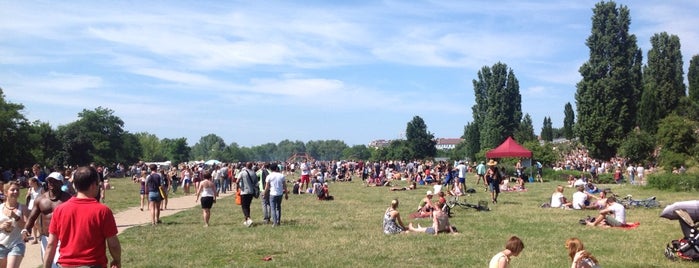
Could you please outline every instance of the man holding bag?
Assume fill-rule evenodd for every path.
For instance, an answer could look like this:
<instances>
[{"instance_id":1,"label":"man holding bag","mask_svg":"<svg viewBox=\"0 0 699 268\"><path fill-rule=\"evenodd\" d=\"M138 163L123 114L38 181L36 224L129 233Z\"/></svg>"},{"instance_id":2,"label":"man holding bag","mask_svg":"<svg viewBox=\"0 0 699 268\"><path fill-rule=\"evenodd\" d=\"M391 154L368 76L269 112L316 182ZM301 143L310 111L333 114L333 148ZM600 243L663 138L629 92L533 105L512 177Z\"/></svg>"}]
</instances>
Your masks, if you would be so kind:
<instances>
[{"instance_id":1,"label":"man holding bag","mask_svg":"<svg viewBox=\"0 0 699 268\"><path fill-rule=\"evenodd\" d=\"M243 212L245 219L243 224L248 227L252 226L253 221L251 220L250 213L250 207L253 198L258 198L260 191L258 185L258 180L255 172L252 168L254 163L248 161L238 174L237 179L238 186L240 190L242 212Z\"/></svg>"}]
</instances>

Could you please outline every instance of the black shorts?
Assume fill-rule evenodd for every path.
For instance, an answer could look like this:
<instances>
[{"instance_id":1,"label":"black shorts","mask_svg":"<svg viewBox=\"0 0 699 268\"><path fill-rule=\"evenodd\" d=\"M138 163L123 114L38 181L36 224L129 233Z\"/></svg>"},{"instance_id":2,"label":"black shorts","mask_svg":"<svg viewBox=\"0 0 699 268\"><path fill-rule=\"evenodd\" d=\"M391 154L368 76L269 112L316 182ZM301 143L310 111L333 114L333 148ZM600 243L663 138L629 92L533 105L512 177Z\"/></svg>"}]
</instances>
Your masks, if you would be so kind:
<instances>
[{"instance_id":1,"label":"black shorts","mask_svg":"<svg viewBox=\"0 0 699 268\"><path fill-rule=\"evenodd\" d=\"M201 197L201 199L200 200L202 209L208 209L212 208L212 206L214 202L214 197Z\"/></svg>"}]
</instances>

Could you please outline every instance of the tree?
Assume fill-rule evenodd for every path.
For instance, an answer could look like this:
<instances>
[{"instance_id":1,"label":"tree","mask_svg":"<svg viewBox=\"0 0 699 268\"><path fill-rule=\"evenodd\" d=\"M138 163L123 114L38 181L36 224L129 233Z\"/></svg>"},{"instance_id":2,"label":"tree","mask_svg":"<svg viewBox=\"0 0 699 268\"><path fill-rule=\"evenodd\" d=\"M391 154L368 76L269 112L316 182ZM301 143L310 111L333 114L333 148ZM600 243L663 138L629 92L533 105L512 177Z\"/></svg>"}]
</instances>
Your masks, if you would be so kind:
<instances>
[{"instance_id":1,"label":"tree","mask_svg":"<svg viewBox=\"0 0 699 268\"><path fill-rule=\"evenodd\" d=\"M549 117L544 117L543 126L541 132L541 139L549 142L553 141L554 134L552 124L551 118Z\"/></svg>"},{"instance_id":2,"label":"tree","mask_svg":"<svg viewBox=\"0 0 699 268\"><path fill-rule=\"evenodd\" d=\"M679 37L675 35L669 35L665 32L651 36L652 49L648 52L648 62L643 71L643 77L644 85L639 108L637 121L642 130L652 133L656 132L658 121L671 113L678 105L681 97L686 96L685 92L686 90L683 79L683 65Z\"/></svg>"},{"instance_id":3,"label":"tree","mask_svg":"<svg viewBox=\"0 0 699 268\"><path fill-rule=\"evenodd\" d=\"M166 161L167 159L162 148L160 139L156 135L147 133L146 131L141 133L136 133L135 135L140 145L142 151L140 155L142 160L151 162L155 161L157 162Z\"/></svg>"},{"instance_id":4,"label":"tree","mask_svg":"<svg viewBox=\"0 0 699 268\"><path fill-rule=\"evenodd\" d=\"M187 144L186 138L182 137L181 138L171 139L166 138L161 140L161 146L166 159L171 161L174 165L188 161L191 149ZM229 159L221 160L222 161L226 161L233 162Z\"/></svg>"},{"instance_id":5,"label":"tree","mask_svg":"<svg viewBox=\"0 0 699 268\"><path fill-rule=\"evenodd\" d=\"M509 136L513 136L515 132L519 127L522 116L521 105L521 98L518 81L512 70L508 68L506 64L498 62L491 67L484 66L478 73L478 80L473 80L476 104L473 107L474 122L478 127L480 131L479 136L479 150L485 148L494 148Z\"/></svg>"},{"instance_id":6,"label":"tree","mask_svg":"<svg viewBox=\"0 0 699 268\"><path fill-rule=\"evenodd\" d=\"M407 159L415 159L413 158L421 159L433 157L436 155L436 142L433 134L427 131L427 127L423 119L419 116L415 116L407 125L406 130L406 135L407 147L409 151L410 155L406 155Z\"/></svg>"},{"instance_id":7,"label":"tree","mask_svg":"<svg viewBox=\"0 0 699 268\"><path fill-rule=\"evenodd\" d=\"M58 128L57 135L63 145L59 157L63 165L86 165L93 162L103 165L109 165L126 161L120 157L129 153L124 150L124 138L123 122L119 117L115 116L113 111L107 108L98 107L93 110L84 109L82 112L78 113L78 120Z\"/></svg>"},{"instance_id":8,"label":"tree","mask_svg":"<svg viewBox=\"0 0 699 268\"><path fill-rule=\"evenodd\" d=\"M564 107L564 116L563 135L566 139L570 140L574 138L575 137L574 132L574 127L575 117L574 112L572 106L570 102L568 102Z\"/></svg>"},{"instance_id":9,"label":"tree","mask_svg":"<svg viewBox=\"0 0 699 268\"><path fill-rule=\"evenodd\" d=\"M367 146L365 145L354 145L354 146L346 148L342 151L343 160L344 159L368 160L371 156L371 152Z\"/></svg>"},{"instance_id":10,"label":"tree","mask_svg":"<svg viewBox=\"0 0 699 268\"><path fill-rule=\"evenodd\" d=\"M619 155L623 157L628 158L631 162L636 163L642 163L651 159L653 152L655 148L655 144L652 135L638 129L630 132L627 138L623 141L619 150Z\"/></svg>"},{"instance_id":11,"label":"tree","mask_svg":"<svg viewBox=\"0 0 699 268\"><path fill-rule=\"evenodd\" d=\"M472 159L476 159L476 155L480 150L480 131L477 124L473 122L469 122L464 128L464 134L462 137L464 140L464 154L467 158ZM459 147L457 151L461 150Z\"/></svg>"},{"instance_id":12,"label":"tree","mask_svg":"<svg viewBox=\"0 0 699 268\"><path fill-rule=\"evenodd\" d=\"M593 10L591 35L587 38L586 43L590 51L590 57L579 69L582 79L577 85L577 90L575 95L578 118L576 125L576 132L581 141L588 149L591 157L601 159L608 159L616 154L618 148L628 132L633 128L635 121L637 108L636 103L640 94L642 52L637 46L635 35L629 34L630 16L628 8L622 5L618 9L615 2L602 2L597 4Z\"/></svg>"},{"instance_id":13,"label":"tree","mask_svg":"<svg viewBox=\"0 0 699 268\"><path fill-rule=\"evenodd\" d=\"M663 151L667 150L672 152L684 154L689 154L691 150L697 141L695 130L697 126L697 123L688 119L672 114L659 121L658 130L656 134L656 138Z\"/></svg>"},{"instance_id":14,"label":"tree","mask_svg":"<svg viewBox=\"0 0 699 268\"><path fill-rule=\"evenodd\" d=\"M531 118L529 114L525 114L521 122L519 127L515 133L514 134L514 139L521 143L523 143L529 141L537 141L536 137L534 133L533 123Z\"/></svg>"},{"instance_id":15,"label":"tree","mask_svg":"<svg viewBox=\"0 0 699 268\"><path fill-rule=\"evenodd\" d=\"M224 153L223 152L226 146L224 140L220 137L213 133L207 135L200 138L199 142L192 146L191 153L192 154L190 159L197 160L201 160L205 161L209 159L221 159Z\"/></svg>"},{"instance_id":16,"label":"tree","mask_svg":"<svg viewBox=\"0 0 699 268\"><path fill-rule=\"evenodd\" d=\"M688 87L689 98L696 103L699 103L699 54L694 55L690 61L689 68L687 75L689 89Z\"/></svg>"},{"instance_id":17,"label":"tree","mask_svg":"<svg viewBox=\"0 0 699 268\"><path fill-rule=\"evenodd\" d=\"M57 152L61 149L61 144L55 132L47 122L35 121L30 125L29 138L28 136L30 146L29 150L34 159L39 163L48 166L54 166L62 164L56 159Z\"/></svg>"},{"instance_id":18,"label":"tree","mask_svg":"<svg viewBox=\"0 0 699 268\"><path fill-rule=\"evenodd\" d=\"M5 167L24 167L28 163L33 162L34 159L28 148L31 148L31 144L28 138L30 129L28 121L21 112L25 107L21 104L17 104L5 101L5 95L0 87L0 143L2 146L2 153L0 153L0 166Z\"/></svg>"}]
</instances>

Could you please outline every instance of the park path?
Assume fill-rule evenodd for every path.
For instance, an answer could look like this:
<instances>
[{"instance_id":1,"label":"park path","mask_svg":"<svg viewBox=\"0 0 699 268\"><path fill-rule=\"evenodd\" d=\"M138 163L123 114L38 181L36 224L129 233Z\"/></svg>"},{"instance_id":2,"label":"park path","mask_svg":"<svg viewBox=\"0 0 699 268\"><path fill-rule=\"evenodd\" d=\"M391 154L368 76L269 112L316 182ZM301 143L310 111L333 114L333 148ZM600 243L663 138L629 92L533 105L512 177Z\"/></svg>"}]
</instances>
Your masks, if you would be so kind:
<instances>
[{"instance_id":1,"label":"park path","mask_svg":"<svg viewBox=\"0 0 699 268\"><path fill-rule=\"evenodd\" d=\"M138 207L131 207L114 215L117 225L119 233L123 232L126 229L131 227L150 224L150 215L148 210L141 211ZM199 206L199 203L194 202L195 198L194 194L183 196L173 198L169 198L168 203L168 209L161 211L161 218L172 215L184 210ZM21 267L33 268L39 267L42 265L40 244L31 244L31 242L26 244L26 250L24 258L21 264ZM232 195L233 192L230 191L225 194L221 194L218 198L223 198ZM107 205L109 205L109 201L107 198ZM133 197L138 199L138 196Z\"/></svg>"}]
</instances>

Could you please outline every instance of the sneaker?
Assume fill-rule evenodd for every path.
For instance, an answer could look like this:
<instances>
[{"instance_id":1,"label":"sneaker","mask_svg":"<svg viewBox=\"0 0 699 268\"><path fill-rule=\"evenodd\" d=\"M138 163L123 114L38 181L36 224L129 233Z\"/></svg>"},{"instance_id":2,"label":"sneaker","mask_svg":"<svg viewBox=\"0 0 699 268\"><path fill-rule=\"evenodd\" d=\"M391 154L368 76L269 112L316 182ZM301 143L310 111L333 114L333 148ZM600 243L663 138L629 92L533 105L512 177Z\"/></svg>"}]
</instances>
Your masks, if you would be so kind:
<instances>
[{"instance_id":1,"label":"sneaker","mask_svg":"<svg viewBox=\"0 0 699 268\"><path fill-rule=\"evenodd\" d=\"M249 220L246 220L244 224L248 227L252 226L253 222L251 219L247 219Z\"/></svg>"}]
</instances>

